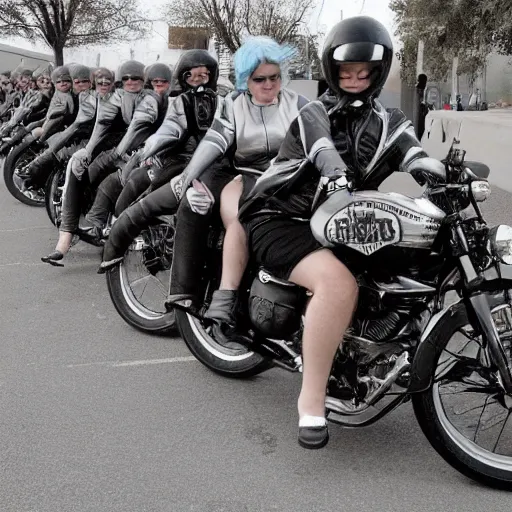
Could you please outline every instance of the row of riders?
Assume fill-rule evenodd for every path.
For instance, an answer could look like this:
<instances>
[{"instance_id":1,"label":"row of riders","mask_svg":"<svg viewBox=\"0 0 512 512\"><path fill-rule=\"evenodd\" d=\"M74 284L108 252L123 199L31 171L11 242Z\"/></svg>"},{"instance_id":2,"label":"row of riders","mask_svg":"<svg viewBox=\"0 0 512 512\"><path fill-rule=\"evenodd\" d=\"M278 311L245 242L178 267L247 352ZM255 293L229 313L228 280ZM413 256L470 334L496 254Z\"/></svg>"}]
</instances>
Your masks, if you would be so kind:
<instances>
[{"instance_id":1,"label":"row of riders","mask_svg":"<svg viewBox=\"0 0 512 512\"><path fill-rule=\"evenodd\" d=\"M315 207L330 191L356 187L382 145L383 129L391 135L385 143L391 147L387 166L406 171L416 160L427 157L401 111L383 109L377 99L389 73L394 50L388 32L376 19L358 16L338 23L326 38L322 56L323 75L330 89L313 103L285 86L286 69L295 56L295 49L263 36L249 38L234 55L235 88L220 91L218 62L205 50L186 50L173 70L160 62L146 67L138 61L123 62L115 75L104 67L94 70L82 65L60 66L50 74L44 69L34 76L37 87L24 93L21 104L0 129L4 147L30 137L42 148L35 158L12 174L17 191L37 201L55 165L65 164L66 173L56 248L41 260L60 267L76 235L86 242L104 246L100 273L118 266L132 242L157 216L175 214L176 225L168 307L184 309L213 323L220 343L235 350L238 292L249 258L281 279L288 280L311 291L303 332L303 381L298 403L300 444L307 448L320 448L328 442L325 408L326 385L335 353L357 305L358 284L346 266L315 239L308 224ZM225 229L220 286L207 306L202 302L200 275L212 217L220 215ZM87 190L94 190L94 199L81 221ZM18 81L30 83L31 77L22 69ZM114 219L107 237L108 220Z\"/></svg>"}]
</instances>

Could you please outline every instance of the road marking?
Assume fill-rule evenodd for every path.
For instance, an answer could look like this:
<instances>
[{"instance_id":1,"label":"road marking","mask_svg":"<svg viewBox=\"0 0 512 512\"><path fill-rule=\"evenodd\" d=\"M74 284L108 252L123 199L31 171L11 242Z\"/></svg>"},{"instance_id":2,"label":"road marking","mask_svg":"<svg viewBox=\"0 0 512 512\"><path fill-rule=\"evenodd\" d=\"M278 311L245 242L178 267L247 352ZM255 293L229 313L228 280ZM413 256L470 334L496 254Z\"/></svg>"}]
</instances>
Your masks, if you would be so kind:
<instances>
[{"instance_id":1,"label":"road marking","mask_svg":"<svg viewBox=\"0 0 512 512\"><path fill-rule=\"evenodd\" d=\"M55 229L55 227L46 225L44 226L33 226L22 228L4 229L0 229L0 233L4 233L19 232L32 230L45 229Z\"/></svg>"},{"instance_id":2,"label":"road marking","mask_svg":"<svg viewBox=\"0 0 512 512\"><path fill-rule=\"evenodd\" d=\"M161 359L140 360L130 361L117 361L97 362L76 364L72 364L65 366L68 368L72 368L96 366L106 366L115 368L120 367L133 367L150 365L163 364L175 363L184 362L193 362L198 360L192 356L180 356L182 357L177 357Z\"/></svg>"},{"instance_id":3,"label":"road marking","mask_svg":"<svg viewBox=\"0 0 512 512\"><path fill-rule=\"evenodd\" d=\"M0 268L5 268L15 266L41 266L46 265L45 263L41 262L12 262L14 263L0 264Z\"/></svg>"}]
</instances>

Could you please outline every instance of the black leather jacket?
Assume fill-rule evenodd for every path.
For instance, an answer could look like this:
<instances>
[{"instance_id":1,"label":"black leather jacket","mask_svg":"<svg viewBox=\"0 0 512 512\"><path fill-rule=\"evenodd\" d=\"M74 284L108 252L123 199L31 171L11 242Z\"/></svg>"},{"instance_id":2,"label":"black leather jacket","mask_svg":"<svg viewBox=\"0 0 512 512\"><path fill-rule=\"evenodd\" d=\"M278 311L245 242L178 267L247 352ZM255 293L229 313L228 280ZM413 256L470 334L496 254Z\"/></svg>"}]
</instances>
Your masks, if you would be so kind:
<instances>
[{"instance_id":1,"label":"black leather jacket","mask_svg":"<svg viewBox=\"0 0 512 512\"><path fill-rule=\"evenodd\" d=\"M377 99L372 104L358 107L350 106L340 109L336 107L330 109L329 114L321 101L313 102L305 106L291 126L276 158L271 166L258 180L246 199L240 211L240 218L244 220L263 212L280 214L307 219L313 214L313 201L318 190L319 178L323 176L346 175L355 189L375 189L394 171L407 171L409 166L417 159L427 157L416 136L412 125L398 108L386 110ZM330 100L327 107L333 107Z\"/></svg>"}]
</instances>

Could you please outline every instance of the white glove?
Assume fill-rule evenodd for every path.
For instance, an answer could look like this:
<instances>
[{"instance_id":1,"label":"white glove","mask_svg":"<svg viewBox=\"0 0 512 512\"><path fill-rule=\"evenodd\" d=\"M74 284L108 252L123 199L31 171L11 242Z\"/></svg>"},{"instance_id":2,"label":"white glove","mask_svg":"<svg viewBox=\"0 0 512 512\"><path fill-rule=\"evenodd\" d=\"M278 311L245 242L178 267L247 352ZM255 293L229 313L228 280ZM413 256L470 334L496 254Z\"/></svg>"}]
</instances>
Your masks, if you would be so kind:
<instances>
[{"instance_id":1,"label":"white glove","mask_svg":"<svg viewBox=\"0 0 512 512\"><path fill-rule=\"evenodd\" d=\"M192 187L187 189L186 194L188 201L192 211L200 215L207 215L213 206L215 201L211 191L202 183L197 180L193 180Z\"/></svg>"}]
</instances>

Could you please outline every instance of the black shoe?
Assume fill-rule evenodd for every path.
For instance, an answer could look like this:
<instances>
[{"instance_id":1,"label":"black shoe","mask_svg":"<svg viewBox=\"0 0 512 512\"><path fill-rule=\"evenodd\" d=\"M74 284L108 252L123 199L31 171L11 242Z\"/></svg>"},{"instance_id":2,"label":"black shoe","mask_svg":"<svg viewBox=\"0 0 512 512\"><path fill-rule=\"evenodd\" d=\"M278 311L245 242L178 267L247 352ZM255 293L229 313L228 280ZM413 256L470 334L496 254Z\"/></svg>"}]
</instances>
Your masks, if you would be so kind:
<instances>
[{"instance_id":1,"label":"black shoe","mask_svg":"<svg viewBox=\"0 0 512 512\"><path fill-rule=\"evenodd\" d=\"M220 325L224 324L232 328L236 326L236 310L238 294L238 290L216 290L213 294L211 303L204 316Z\"/></svg>"},{"instance_id":2,"label":"black shoe","mask_svg":"<svg viewBox=\"0 0 512 512\"><path fill-rule=\"evenodd\" d=\"M326 446L329 440L329 434L327 425L319 427L299 427L298 442L300 446L306 449L320 449Z\"/></svg>"},{"instance_id":3,"label":"black shoe","mask_svg":"<svg viewBox=\"0 0 512 512\"><path fill-rule=\"evenodd\" d=\"M81 240L92 245L100 247L104 245L105 240L103 238L103 234L101 228L94 226L88 227L78 227L77 233Z\"/></svg>"},{"instance_id":4,"label":"black shoe","mask_svg":"<svg viewBox=\"0 0 512 512\"><path fill-rule=\"evenodd\" d=\"M102 261L97 271L98 274L103 274L120 264L124 259L124 256L120 257L118 257L108 261Z\"/></svg>"},{"instance_id":5,"label":"black shoe","mask_svg":"<svg viewBox=\"0 0 512 512\"><path fill-rule=\"evenodd\" d=\"M199 313L198 308L196 304L196 299L194 295L188 294L171 294L165 302L164 305L168 313L174 309L178 309L185 312L189 313L194 316L198 317Z\"/></svg>"},{"instance_id":6,"label":"black shoe","mask_svg":"<svg viewBox=\"0 0 512 512\"><path fill-rule=\"evenodd\" d=\"M213 323L210 334L218 344L225 348L238 352L247 352L248 348L251 344L251 340L237 333L234 329L227 326L227 324L223 324Z\"/></svg>"},{"instance_id":7,"label":"black shoe","mask_svg":"<svg viewBox=\"0 0 512 512\"><path fill-rule=\"evenodd\" d=\"M48 255L49 256L41 257L41 261L48 263L53 266L57 266L61 267L65 266L60 262L64 257L64 255L59 251L55 250L55 251Z\"/></svg>"}]
</instances>

